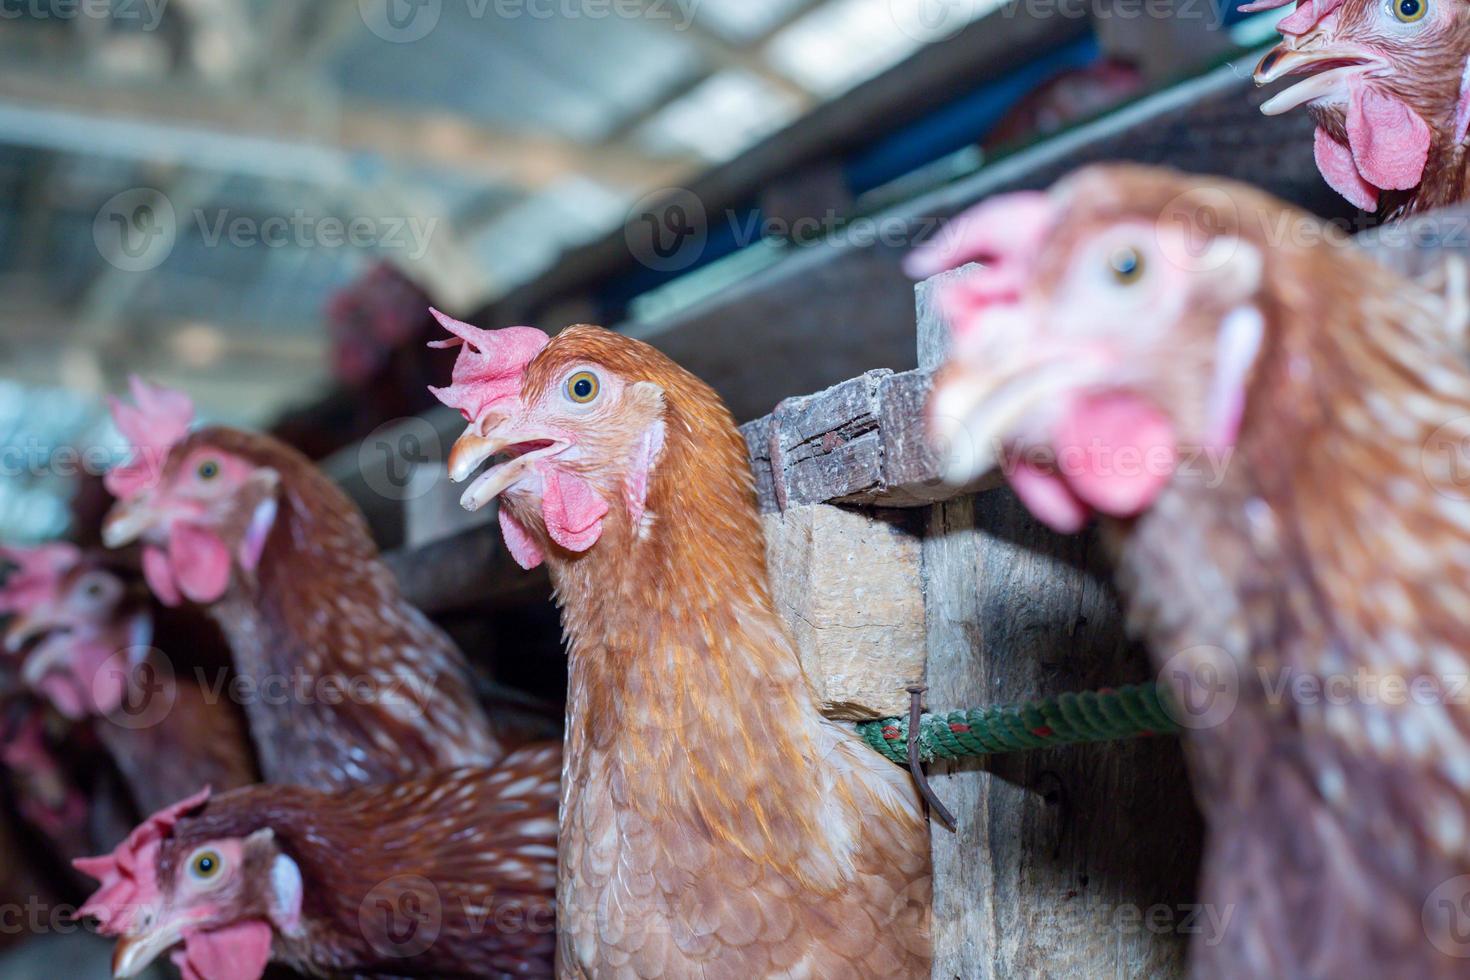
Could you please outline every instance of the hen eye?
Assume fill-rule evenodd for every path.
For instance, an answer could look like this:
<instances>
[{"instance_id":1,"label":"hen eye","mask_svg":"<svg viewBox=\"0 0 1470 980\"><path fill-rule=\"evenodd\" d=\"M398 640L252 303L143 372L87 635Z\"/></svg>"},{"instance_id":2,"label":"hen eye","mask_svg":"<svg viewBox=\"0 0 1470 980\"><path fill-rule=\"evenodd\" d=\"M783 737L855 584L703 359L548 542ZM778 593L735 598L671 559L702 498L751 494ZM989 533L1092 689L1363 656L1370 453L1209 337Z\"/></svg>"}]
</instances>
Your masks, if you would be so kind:
<instances>
[{"instance_id":1,"label":"hen eye","mask_svg":"<svg viewBox=\"0 0 1470 980\"><path fill-rule=\"evenodd\" d=\"M600 383L596 375L587 371L581 371L571 376L568 380L566 386L567 397L572 401L579 404L588 404L596 398L600 389Z\"/></svg>"},{"instance_id":2,"label":"hen eye","mask_svg":"<svg viewBox=\"0 0 1470 980\"><path fill-rule=\"evenodd\" d=\"M204 850L195 854L190 860L189 869L191 876L198 881L205 882L212 880L218 875L223 866L223 861L220 855L215 850Z\"/></svg>"},{"instance_id":3,"label":"hen eye","mask_svg":"<svg viewBox=\"0 0 1470 980\"><path fill-rule=\"evenodd\" d=\"M199 464L196 472L199 479L203 481L210 481L216 478L220 472L220 466L218 462L214 460L205 460Z\"/></svg>"},{"instance_id":4,"label":"hen eye","mask_svg":"<svg viewBox=\"0 0 1470 980\"><path fill-rule=\"evenodd\" d=\"M1123 247L1114 251L1109 257L1109 266L1113 279L1120 285L1131 285L1141 278L1144 268L1144 261L1142 255L1136 250L1130 247Z\"/></svg>"},{"instance_id":5,"label":"hen eye","mask_svg":"<svg viewBox=\"0 0 1470 980\"><path fill-rule=\"evenodd\" d=\"M1427 11L1427 0L1391 0L1396 18L1402 23L1413 23L1422 19Z\"/></svg>"}]
</instances>

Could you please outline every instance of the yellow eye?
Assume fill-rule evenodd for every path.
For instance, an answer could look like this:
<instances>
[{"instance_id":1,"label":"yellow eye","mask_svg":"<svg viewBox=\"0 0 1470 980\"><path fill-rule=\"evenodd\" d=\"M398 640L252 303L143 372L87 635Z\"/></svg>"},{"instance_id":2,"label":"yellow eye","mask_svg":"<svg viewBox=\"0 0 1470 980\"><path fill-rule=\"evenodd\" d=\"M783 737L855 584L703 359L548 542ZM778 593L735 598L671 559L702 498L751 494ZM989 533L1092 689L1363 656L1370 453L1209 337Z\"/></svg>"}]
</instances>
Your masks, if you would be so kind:
<instances>
[{"instance_id":1,"label":"yellow eye","mask_svg":"<svg viewBox=\"0 0 1470 980\"><path fill-rule=\"evenodd\" d=\"M572 401L579 404L588 404L596 398L600 390L600 382L596 375L588 371L580 371L570 377L566 384L566 395Z\"/></svg>"},{"instance_id":2,"label":"yellow eye","mask_svg":"<svg viewBox=\"0 0 1470 980\"><path fill-rule=\"evenodd\" d=\"M1136 250L1130 247L1123 247L1114 251L1109 257L1109 264L1111 273L1115 281L1122 285L1131 285L1140 279L1144 270L1144 261L1142 255Z\"/></svg>"},{"instance_id":3,"label":"yellow eye","mask_svg":"<svg viewBox=\"0 0 1470 980\"><path fill-rule=\"evenodd\" d=\"M1420 21L1426 14L1428 7L1428 0L1391 0L1395 17L1402 23L1414 23Z\"/></svg>"},{"instance_id":4,"label":"yellow eye","mask_svg":"<svg viewBox=\"0 0 1470 980\"><path fill-rule=\"evenodd\" d=\"M191 859L189 865L190 874L198 881L205 882L212 880L219 874L223 866L223 860L217 851L207 849L197 852Z\"/></svg>"},{"instance_id":5,"label":"yellow eye","mask_svg":"<svg viewBox=\"0 0 1470 980\"><path fill-rule=\"evenodd\" d=\"M199 479L203 481L210 481L216 478L220 472L220 466L218 462L214 460L205 460L199 464L196 472Z\"/></svg>"}]
</instances>

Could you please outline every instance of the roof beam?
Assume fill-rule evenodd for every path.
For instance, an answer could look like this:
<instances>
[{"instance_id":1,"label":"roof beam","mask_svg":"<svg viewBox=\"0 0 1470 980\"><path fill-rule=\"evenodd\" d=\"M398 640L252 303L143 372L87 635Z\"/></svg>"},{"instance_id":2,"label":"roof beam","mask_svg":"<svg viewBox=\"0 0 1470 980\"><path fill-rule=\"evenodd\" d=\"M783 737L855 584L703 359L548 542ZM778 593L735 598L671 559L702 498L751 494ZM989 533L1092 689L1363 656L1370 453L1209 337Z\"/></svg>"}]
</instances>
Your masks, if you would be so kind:
<instances>
[{"instance_id":1,"label":"roof beam","mask_svg":"<svg viewBox=\"0 0 1470 980\"><path fill-rule=\"evenodd\" d=\"M542 135L495 132L447 115L396 112L379 107L340 106L326 112L270 99L249 98L174 86L127 87L18 72L0 72L0 143L153 162L170 162L235 174L337 185L385 168L431 168L478 180L536 191L571 176L590 176L634 191L673 182L696 166L692 160L653 159L628 147L597 147Z\"/></svg>"}]
</instances>

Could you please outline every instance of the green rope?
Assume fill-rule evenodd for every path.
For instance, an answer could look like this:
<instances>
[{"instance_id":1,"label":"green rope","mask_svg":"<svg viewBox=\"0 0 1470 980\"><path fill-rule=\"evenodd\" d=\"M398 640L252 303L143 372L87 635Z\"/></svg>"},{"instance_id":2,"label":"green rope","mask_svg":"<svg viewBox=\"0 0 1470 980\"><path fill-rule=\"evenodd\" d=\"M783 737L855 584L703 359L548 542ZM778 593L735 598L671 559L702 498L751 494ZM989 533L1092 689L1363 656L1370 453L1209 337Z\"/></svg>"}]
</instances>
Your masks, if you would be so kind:
<instances>
[{"instance_id":1,"label":"green rope","mask_svg":"<svg viewBox=\"0 0 1470 980\"><path fill-rule=\"evenodd\" d=\"M1035 702L922 715L919 739L922 761L980 756L1072 744L1109 741L1177 732L1179 728L1160 700L1158 686L1150 684L1059 695ZM907 765L908 718L891 718L857 724L857 730L872 747L893 761Z\"/></svg>"}]
</instances>

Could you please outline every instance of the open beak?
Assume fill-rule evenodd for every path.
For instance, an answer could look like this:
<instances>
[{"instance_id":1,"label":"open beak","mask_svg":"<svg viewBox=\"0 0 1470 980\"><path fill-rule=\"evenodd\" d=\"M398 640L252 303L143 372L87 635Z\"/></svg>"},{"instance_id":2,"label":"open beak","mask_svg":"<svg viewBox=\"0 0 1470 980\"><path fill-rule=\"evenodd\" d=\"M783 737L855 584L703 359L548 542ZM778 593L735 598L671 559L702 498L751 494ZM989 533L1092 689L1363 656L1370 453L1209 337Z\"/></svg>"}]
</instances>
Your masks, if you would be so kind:
<instances>
[{"instance_id":1,"label":"open beak","mask_svg":"<svg viewBox=\"0 0 1470 980\"><path fill-rule=\"evenodd\" d=\"M471 423L452 447L448 460L449 478L456 483L463 482L496 455L507 455L506 461L491 467L470 485L461 497L461 506L470 511L477 511L512 486L533 473L535 463L555 456L568 449L569 443L563 438L538 433L510 431L508 424L491 428L490 432L482 434L480 423Z\"/></svg>"},{"instance_id":2,"label":"open beak","mask_svg":"<svg viewBox=\"0 0 1470 980\"><path fill-rule=\"evenodd\" d=\"M163 923L142 935L121 937L115 947L112 963L113 976L119 980L138 976L163 955L183 941L184 923L173 921Z\"/></svg>"},{"instance_id":3,"label":"open beak","mask_svg":"<svg viewBox=\"0 0 1470 980\"><path fill-rule=\"evenodd\" d=\"M4 641L4 650L12 654L19 653L34 641L63 626L49 607L42 607L13 617L5 632Z\"/></svg>"},{"instance_id":4,"label":"open beak","mask_svg":"<svg viewBox=\"0 0 1470 980\"><path fill-rule=\"evenodd\" d=\"M1310 76L1278 93L1260 107L1264 115L1278 115L1322 98L1341 95L1345 98L1347 81L1353 76L1382 70L1386 67L1383 62L1356 51L1330 45L1303 50L1302 45L1321 41L1319 36L1310 34L1299 37L1291 37L1279 44L1262 57L1253 74L1256 86L1264 86L1287 76L1305 74Z\"/></svg>"},{"instance_id":5,"label":"open beak","mask_svg":"<svg viewBox=\"0 0 1470 980\"><path fill-rule=\"evenodd\" d=\"M940 472L946 482L955 486L966 486L997 465L1006 446L1016 440L1048 408L1060 404L1068 393L1086 385L1095 374L1077 360L1058 356L1040 357L1027 355L1004 364L990 363L978 371L961 362L953 362L938 375L928 409L930 440L940 454Z\"/></svg>"},{"instance_id":6,"label":"open beak","mask_svg":"<svg viewBox=\"0 0 1470 980\"><path fill-rule=\"evenodd\" d=\"M142 538L159 523L159 515L153 508L147 495L116 503L108 513L103 523L101 535L103 543L106 547L114 549L126 546Z\"/></svg>"}]
</instances>

